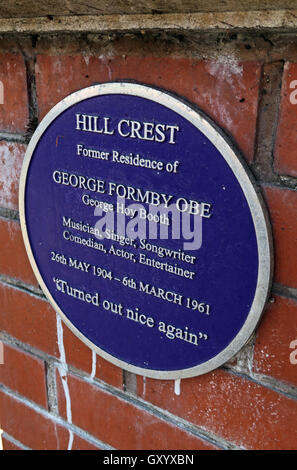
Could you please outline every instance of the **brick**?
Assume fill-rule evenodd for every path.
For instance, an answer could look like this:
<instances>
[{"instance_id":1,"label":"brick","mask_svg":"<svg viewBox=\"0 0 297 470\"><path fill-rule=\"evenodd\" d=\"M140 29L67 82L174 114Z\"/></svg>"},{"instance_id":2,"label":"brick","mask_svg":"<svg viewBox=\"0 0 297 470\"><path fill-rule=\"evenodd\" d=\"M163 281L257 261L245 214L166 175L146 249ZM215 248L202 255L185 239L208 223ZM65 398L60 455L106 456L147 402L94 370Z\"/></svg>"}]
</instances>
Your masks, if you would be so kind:
<instances>
[{"instance_id":1,"label":"brick","mask_svg":"<svg viewBox=\"0 0 297 470\"><path fill-rule=\"evenodd\" d=\"M20 447L19 447L4 437L2 437L2 440L3 450L7 451L10 450L24 450Z\"/></svg>"},{"instance_id":2,"label":"brick","mask_svg":"<svg viewBox=\"0 0 297 470\"><path fill-rule=\"evenodd\" d=\"M290 83L297 80L297 63L285 63L282 87L279 120L276 138L275 149L275 168L278 173L293 176L297 176L297 161L296 156L297 136L296 132L297 122L297 103L291 102L292 98L296 101L296 83L292 83L292 88L290 87Z\"/></svg>"},{"instance_id":3,"label":"brick","mask_svg":"<svg viewBox=\"0 0 297 470\"><path fill-rule=\"evenodd\" d=\"M21 55L15 54L0 54L0 81L2 82L4 91L4 100L0 100L0 131L21 133L27 130L26 129L28 124L28 102L26 72L24 61Z\"/></svg>"},{"instance_id":4,"label":"brick","mask_svg":"<svg viewBox=\"0 0 297 470\"><path fill-rule=\"evenodd\" d=\"M253 160L258 100L260 73L261 66L258 62L227 63L211 61L200 61L192 59L173 58L163 57L159 58L145 57L88 57L87 61L83 56L51 56L41 55L37 57L36 77L39 112L40 119L48 112L53 105L72 92L95 83L123 79L133 79L146 84L157 86L181 95L197 105L227 131L231 133L243 153L249 161Z\"/></svg>"},{"instance_id":5,"label":"brick","mask_svg":"<svg viewBox=\"0 0 297 470\"><path fill-rule=\"evenodd\" d=\"M216 449L211 444L184 431L130 404L109 393L105 392L90 384L68 374L67 382L71 399L72 422L92 435L118 449L186 449ZM57 374L58 401L60 414L65 417L65 401L63 388L59 374Z\"/></svg>"},{"instance_id":6,"label":"brick","mask_svg":"<svg viewBox=\"0 0 297 470\"><path fill-rule=\"evenodd\" d=\"M58 424L42 414L10 396L0 391L0 404L1 424L4 431L26 446L34 450L67 450L71 438L69 430ZM88 443L84 443L80 437L73 435L73 444L75 448L84 446L87 447Z\"/></svg>"},{"instance_id":7,"label":"brick","mask_svg":"<svg viewBox=\"0 0 297 470\"><path fill-rule=\"evenodd\" d=\"M73 443L71 447L71 450L103 450L98 446L96 446L85 440L75 434L74 433L73 439ZM3 443L3 450L23 450L22 448L17 446L10 441L3 437L2 439Z\"/></svg>"},{"instance_id":8,"label":"brick","mask_svg":"<svg viewBox=\"0 0 297 470\"><path fill-rule=\"evenodd\" d=\"M26 150L26 146L22 144L12 143L1 141L0 144L0 206L9 209L18 210L18 198L19 182L22 164L24 156Z\"/></svg>"},{"instance_id":9,"label":"brick","mask_svg":"<svg viewBox=\"0 0 297 470\"><path fill-rule=\"evenodd\" d=\"M86 346L79 338L75 336L67 326L63 323L63 341L65 350L66 358L66 362L71 365L90 374L92 370L92 353L91 349Z\"/></svg>"},{"instance_id":10,"label":"brick","mask_svg":"<svg viewBox=\"0 0 297 470\"><path fill-rule=\"evenodd\" d=\"M107 361L101 357L97 355L96 362L96 378L97 378L113 386L121 389L123 386L123 370L118 367Z\"/></svg>"},{"instance_id":11,"label":"brick","mask_svg":"<svg viewBox=\"0 0 297 470\"><path fill-rule=\"evenodd\" d=\"M143 379L138 380L138 393L140 397L161 408L169 411L180 417L240 446L250 449L264 450L271 449L276 450L297 448L297 432L295 423L297 418L297 401L288 398L272 390L240 377L222 370L218 369L210 373L198 377L181 380L181 392L178 396L174 394L174 382L146 379L144 387Z\"/></svg>"},{"instance_id":12,"label":"brick","mask_svg":"<svg viewBox=\"0 0 297 470\"><path fill-rule=\"evenodd\" d=\"M45 369L45 365L43 361L28 354L16 348L4 343L4 364L0 366L0 382L9 388L15 391L42 406L47 408L47 397Z\"/></svg>"},{"instance_id":13,"label":"brick","mask_svg":"<svg viewBox=\"0 0 297 470\"><path fill-rule=\"evenodd\" d=\"M66 362L71 365L90 374L93 372L93 367L92 360L93 362L92 350L87 346L75 335L71 331L68 327L63 324L63 339L66 357ZM121 369L108 362L96 354L96 364L95 377L115 387L122 388L122 378L123 374Z\"/></svg>"},{"instance_id":14,"label":"brick","mask_svg":"<svg viewBox=\"0 0 297 470\"><path fill-rule=\"evenodd\" d=\"M22 341L47 353L55 356L59 356L57 341L56 319L56 315L49 303L42 299L20 290L5 285L0 282L0 303L1 307L0 326L1 330Z\"/></svg>"},{"instance_id":15,"label":"brick","mask_svg":"<svg viewBox=\"0 0 297 470\"><path fill-rule=\"evenodd\" d=\"M14 278L21 280L26 283L38 286L38 283L30 265L24 244L19 222L0 218L0 273L8 276Z\"/></svg>"},{"instance_id":16,"label":"brick","mask_svg":"<svg viewBox=\"0 0 297 470\"><path fill-rule=\"evenodd\" d=\"M256 339L254 354L254 361L253 370L258 373L264 374L297 386L297 364L290 364L290 355L292 351L289 346L292 341L297 340L297 301L277 296L275 296L275 303L270 304L261 322Z\"/></svg>"},{"instance_id":17,"label":"brick","mask_svg":"<svg viewBox=\"0 0 297 470\"><path fill-rule=\"evenodd\" d=\"M264 187L264 195L269 209L273 230L275 257L275 276L274 281L295 288L297 287L297 272L296 268L297 250L297 220L296 216L297 198L297 192L292 190L284 189L273 187Z\"/></svg>"},{"instance_id":18,"label":"brick","mask_svg":"<svg viewBox=\"0 0 297 470\"><path fill-rule=\"evenodd\" d=\"M72 450L103 450L98 446L96 446L81 438L76 435L74 435L73 443L71 449Z\"/></svg>"},{"instance_id":19,"label":"brick","mask_svg":"<svg viewBox=\"0 0 297 470\"><path fill-rule=\"evenodd\" d=\"M31 449L40 450L63 449L67 448L69 432L29 407L0 391L0 403L2 427L4 431Z\"/></svg>"},{"instance_id":20,"label":"brick","mask_svg":"<svg viewBox=\"0 0 297 470\"><path fill-rule=\"evenodd\" d=\"M74 434L73 438L73 442L71 448L71 450L101 450L100 446L96 446L85 440L75 434ZM4 437L2 439L3 446L3 450L23 450L22 448L16 445ZM63 431L64 449L59 449L58 445L50 450L64 450L68 448L69 436L69 431L62 430L62 428L59 428L58 435L62 433ZM67 433L66 436L66 440L64 433L68 432L68 436L67 438Z\"/></svg>"}]
</instances>

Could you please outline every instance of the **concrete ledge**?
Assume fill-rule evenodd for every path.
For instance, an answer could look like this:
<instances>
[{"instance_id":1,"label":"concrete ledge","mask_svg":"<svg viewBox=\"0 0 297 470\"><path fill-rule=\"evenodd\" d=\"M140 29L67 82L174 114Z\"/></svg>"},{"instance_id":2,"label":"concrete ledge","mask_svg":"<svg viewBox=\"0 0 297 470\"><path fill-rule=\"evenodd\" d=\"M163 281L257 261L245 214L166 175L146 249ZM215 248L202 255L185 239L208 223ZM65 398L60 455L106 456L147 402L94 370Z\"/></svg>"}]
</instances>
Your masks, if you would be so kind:
<instances>
[{"instance_id":1,"label":"concrete ledge","mask_svg":"<svg viewBox=\"0 0 297 470\"><path fill-rule=\"evenodd\" d=\"M71 16L53 16L29 18L0 18L0 33L47 33L70 32L85 32L96 33L119 32L154 31L195 31L199 32L246 30L253 31L297 31L297 10L260 10L245 12L219 12L181 13L133 15Z\"/></svg>"},{"instance_id":2,"label":"concrete ledge","mask_svg":"<svg viewBox=\"0 0 297 470\"><path fill-rule=\"evenodd\" d=\"M207 12L227 12L261 10L292 10L297 8L297 0L187 0L111 0L38 0L7 0L0 2L0 18L30 18L45 17L49 15L57 16L106 15L135 15L180 13L184 14L188 13Z\"/></svg>"}]
</instances>

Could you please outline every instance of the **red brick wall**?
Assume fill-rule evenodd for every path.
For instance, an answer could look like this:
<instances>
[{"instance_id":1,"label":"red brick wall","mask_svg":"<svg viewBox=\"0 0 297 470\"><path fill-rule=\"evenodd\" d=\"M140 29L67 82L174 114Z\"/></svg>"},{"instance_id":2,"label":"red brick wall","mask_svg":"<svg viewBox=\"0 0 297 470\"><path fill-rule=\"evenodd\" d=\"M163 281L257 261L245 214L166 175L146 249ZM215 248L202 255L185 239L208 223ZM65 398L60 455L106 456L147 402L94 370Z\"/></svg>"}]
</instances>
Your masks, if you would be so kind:
<instances>
[{"instance_id":1,"label":"red brick wall","mask_svg":"<svg viewBox=\"0 0 297 470\"><path fill-rule=\"evenodd\" d=\"M179 37L156 38L152 37L140 38L136 36L128 38L79 40L75 38L44 38L30 45L30 38L25 38L22 54L11 37L4 45L0 57L0 79L4 85L4 104L0 104L0 313L1 339L4 344L4 364L0 366L0 425L4 429L3 444L5 449L221 449L234 448L257 449L297 449L297 364L293 364L290 345L297 337L297 216L297 111L291 82L297 79L297 41L285 35L269 41L262 37L217 38L205 36L200 42ZM173 381L146 379L123 371L97 356L64 326L44 297L31 270L22 240L18 215L18 189L20 169L28 141L36 124L52 106L71 92L94 83L119 79L133 79L178 93L199 106L233 138L249 165L268 205L273 229L275 252L275 272L271 297L261 322L249 344L229 363L206 375L181 381L179 395Z\"/></svg>"}]
</instances>

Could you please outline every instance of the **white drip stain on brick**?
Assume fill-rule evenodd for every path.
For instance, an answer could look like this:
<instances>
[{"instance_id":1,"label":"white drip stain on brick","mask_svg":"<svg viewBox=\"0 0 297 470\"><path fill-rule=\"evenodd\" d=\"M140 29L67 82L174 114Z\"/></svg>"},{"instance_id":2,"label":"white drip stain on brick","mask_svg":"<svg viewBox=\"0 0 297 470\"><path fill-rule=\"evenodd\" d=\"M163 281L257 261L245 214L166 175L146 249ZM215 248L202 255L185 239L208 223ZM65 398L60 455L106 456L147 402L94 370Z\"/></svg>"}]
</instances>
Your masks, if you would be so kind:
<instances>
[{"instance_id":1,"label":"white drip stain on brick","mask_svg":"<svg viewBox=\"0 0 297 470\"><path fill-rule=\"evenodd\" d=\"M83 57L85 61L87 67L88 67L90 59L90 56L83 55Z\"/></svg>"},{"instance_id":2,"label":"white drip stain on brick","mask_svg":"<svg viewBox=\"0 0 297 470\"><path fill-rule=\"evenodd\" d=\"M91 378L94 379L96 372L96 360L97 356L95 352L95 351L92 350L92 365Z\"/></svg>"},{"instance_id":3,"label":"white drip stain on brick","mask_svg":"<svg viewBox=\"0 0 297 470\"><path fill-rule=\"evenodd\" d=\"M245 89L245 85L243 81L243 66L239 62L237 58L231 55L227 56L219 55L213 59L207 62L206 67L207 72L217 81L214 95L212 91L205 91L202 94L203 98L215 109L221 122L224 122L226 127L230 129L234 128L234 118L230 113L224 97L224 94L227 89L231 90L238 99L241 99Z\"/></svg>"},{"instance_id":4,"label":"white drip stain on brick","mask_svg":"<svg viewBox=\"0 0 297 470\"><path fill-rule=\"evenodd\" d=\"M104 55L100 55L99 58L107 69L108 73L109 80L112 80L112 72L109 61L108 56Z\"/></svg>"},{"instance_id":5,"label":"white drip stain on brick","mask_svg":"<svg viewBox=\"0 0 297 470\"><path fill-rule=\"evenodd\" d=\"M3 142L0 149L0 161L1 165L0 184L1 196L0 200L1 204L5 207L12 208L14 203L13 196L13 187L18 179L19 177L22 162L19 150L11 144L7 144Z\"/></svg>"},{"instance_id":6,"label":"white drip stain on brick","mask_svg":"<svg viewBox=\"0 0 297 470\"><path fill-rule=\"evenodd\" d=\"M60 316L56 314L57 324L57 333L58 345L60 356L60 363L58 368L62 383L66 402L66 415L68 423L72 424L71 398L67 381L67 377L68 367L66 362L66 358L64 345L63 338L63 331L62 322ZM70 429L69 432L69 438L67 450L72 450L73 438L74 438L73 433Z\"/></svg>"},{"instance_id":7,"label":"white drip stain on brick","mask_svg":"<svg viewBox=\"0 0 297 470\"><path fill-rule=\"evenodd\" d=\"M243 72L243 66L239 62L238 58L231 56L226 56L218 55L215 59L208 62L206 66L209 73L213 76L218 78L219 80L224 81L232 82L235 76L242 76Z\"/></svg>"},{"instance_id":8,"label":"white drip stain on brick","mask_svg":"<svg viewBox=\"0 0 297 470\"><path fill-rule=\"evenodd\" d=\"M0 104L4 104L4 86L2 81L0 81Z\"/></svg>"},{"instance_id":9,"label":"white drip stain on brick","mask_svg":"<svg viewBox=\"0 0 297 470\"><path fill-rule=\"evenodd\" d=\"M176 379L174 382L174 393L179 396L180 394L180 387L181 379Z\"/></svg>"}]
</instances>

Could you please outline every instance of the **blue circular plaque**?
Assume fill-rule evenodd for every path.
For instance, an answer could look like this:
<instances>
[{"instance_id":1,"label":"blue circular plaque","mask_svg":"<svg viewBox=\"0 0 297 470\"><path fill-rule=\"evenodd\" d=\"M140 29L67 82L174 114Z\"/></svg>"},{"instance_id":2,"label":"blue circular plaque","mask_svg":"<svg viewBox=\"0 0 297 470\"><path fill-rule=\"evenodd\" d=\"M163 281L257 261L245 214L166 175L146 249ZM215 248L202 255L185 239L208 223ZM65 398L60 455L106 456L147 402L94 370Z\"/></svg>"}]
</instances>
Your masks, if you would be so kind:
<instances>
[{"instance_id":1,"label":"blue circular plaque","mask_svg":"<svg viewBox=\"0 0 297 470\"><path fill-rule=\"evenodd\" d=\"M140 84L115 82L90 87L71 94L54 107L40 123L29 144L22 169L20 192L20 211L23 236L31 264L42 289L52 305L72 331L98 354L124 369L153 378L176 379L203 374L221 365L235 355L251 336L261 316L270 288L272 258L269 226L262 200L238 153L218 128L200 111L166 92Z\"/></svg>"}]
</instances>

